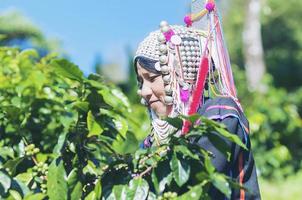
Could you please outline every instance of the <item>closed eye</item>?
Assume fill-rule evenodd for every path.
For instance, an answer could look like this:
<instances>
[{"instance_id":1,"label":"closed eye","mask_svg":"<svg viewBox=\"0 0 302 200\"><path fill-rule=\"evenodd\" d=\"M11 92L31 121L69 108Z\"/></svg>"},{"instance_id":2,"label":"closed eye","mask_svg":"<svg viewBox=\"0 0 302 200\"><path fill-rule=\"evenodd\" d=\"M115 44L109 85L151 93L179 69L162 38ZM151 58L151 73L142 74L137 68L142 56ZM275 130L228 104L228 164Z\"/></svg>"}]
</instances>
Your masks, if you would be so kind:
<instances>
[{"instance_id":1,"label":"closed eye","mask_svg":"<svg viewBox=\"0 0 302 200\"><path fill-rule=\"evenodd\" d=\"M156 75L154 76L150 76L149 79L150 82L154 82L156 79L157 78L161 75Z\"/></svg>"}]
</instances>

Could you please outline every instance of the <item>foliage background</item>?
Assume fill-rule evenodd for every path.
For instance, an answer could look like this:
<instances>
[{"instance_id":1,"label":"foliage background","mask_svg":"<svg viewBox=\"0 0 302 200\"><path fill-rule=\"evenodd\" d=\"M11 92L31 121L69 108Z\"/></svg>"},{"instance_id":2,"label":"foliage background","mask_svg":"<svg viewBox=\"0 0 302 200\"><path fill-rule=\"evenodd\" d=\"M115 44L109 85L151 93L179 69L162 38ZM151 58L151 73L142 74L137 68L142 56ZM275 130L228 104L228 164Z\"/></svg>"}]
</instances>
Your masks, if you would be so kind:
<instances>
[{"instance_id":1,"label":"foliage background","mask_svg":"<svg viewBox=\"0 0 302 200\"><path fill-rule=\"evenodd\" d=\"M302 54L302 29L299 25L301 1L295 0L289 0L286 4L279 0L270 0L262 1L261 20L264 53L267 70L264 81L268 88L268 92L264 94L259 92L248 90L244 69L244 59L242 48L242 34L244 19L244 1L231 0L228 6L228 11L224 17L224 26L227 42L232 60L236 83L239 95L249 121L252 132L251 138L259 174L261 178L260 185L264 199L299 199L302 195L298 188L296 183L302 180L300 171L301 167L302 125L302 90L301 86L302 68L301 64ZM67 127L77 119L77 115L72 108L65 105L67 101L79 99L78 93L73 90L80 85L72 81L64 79L54 74L49 68L50 61L57 56L57 52L61 55L65 55L58 42L47 39L40 29L24 18L21 14L15 13L0 17L0 46L12 46L22 49L33 48L37 51L27 50L19 54L17 50L4 48L1 52L1 68L0 84L1 94L0 98L1 106L0 114L1 124L1 158L4 160L16 158L24 153L19 150L26 141L20 143L21 135L26 138L43 152L37 155L38 161L46 162L53 159L52 148L57 142L59 135L68 132ZM149 125L148 117L143 107L138 104L139 100L136 94L136 84L135 75L132 69L132 59L133 51L127 50L129 58L128 67L128 81L117 84L130 100L129 104L133 113L133 118L140 119L139 124L133 120L132 131L136 137L134 146L147 134ZM105 68L101 62L96 62L93 66L98 73L105 74ZM104 80L109 86L114 88L112 80L106 80L106 75ZM5 147L8 144L14 146L14 151ZM10 115L9 121L4 116L4 112ZM273 197L271 191L276 191L277 195ZM287 192L281 196L280 190Z\"/></svg>"}]
</instances>

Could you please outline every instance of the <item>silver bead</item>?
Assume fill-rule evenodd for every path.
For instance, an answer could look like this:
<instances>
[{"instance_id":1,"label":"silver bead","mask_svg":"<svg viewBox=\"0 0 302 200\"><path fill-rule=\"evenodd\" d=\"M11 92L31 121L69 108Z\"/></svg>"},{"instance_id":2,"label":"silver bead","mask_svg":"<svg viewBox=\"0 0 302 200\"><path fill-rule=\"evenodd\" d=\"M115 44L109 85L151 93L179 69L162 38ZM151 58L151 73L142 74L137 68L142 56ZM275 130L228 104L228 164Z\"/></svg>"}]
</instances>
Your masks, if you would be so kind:
<instances>
[{"instance_id":1,"label":"silver bead","mask_svg":"<svg viewBox=\"0 0 302 200\"><path fill-rule=\"evenodd\" d=\"M193 54L189 51L187 51L186 54L186 56L191 56Z\"/></svg>"},{"instance_id":2,"label":"silver bead","mask_svg":"<svg viewBox=\"0 0 302 200\"><path fill-rule=\"evenodd\" d=\"M155 69L160 72L161 71L161 67L160 62L156 62L155 65Z\"/></svg>"},{"instance_id":3,"label":"silver bead","mask_svg":"<svg viewBox=\"0 0 302 200\"><path fill-rule=\"evenodd\" d=\"M184 46L188 46L189 44L189 42L187 41L185 41L183 42Z\"/></svg>"},{"instance_id":4,"label":"silver bead","mask_svg":"<svg viewBox=\"0 0 302 200\"><path fill-rule=\"evenodd\" d=\"M186 54L186 52L185 51L181 51L181 56L185 56Z\"/></svg>"},{"instance_id":5,"label":"silver bead","mask_svg":"<svg viewBox=\"0 0 302 200\"><path fill-rule=\"evenodd\" d=\"M164 33L168 32L170 29L170 27L168 26L163 26L162 28L161 26L161 31Z\"/></svg>"},{"instance_id":6,"label":"silver bead","mask_svg":"<svg viewBox=\"0 0 302 200\"><path fill-rule=\"evenodd\" d=\"M195 42L191 41L189 42L190 46L193 46L195 44L193 43Z\"/></svg>"},{"instance_id":7,"label":"silver bead","mask_svg":"<svg viewBox=\"0 0 302 200\"><path fill-rule=\"evenodd\" d=\"M195 51L195 47L193 46L192 45L190 49L192 50L190 51Z\"/></svg>"},{"instance_id":8,"label":"silver bead","mask_svg":"<svg viewBox=\"0 0 302 200\"><path fill-rule=\"evenodd\" d=\"M182 52L185 48L185 47L181 45L179 48Z\"/></svg>"},{"instance_id":9,"label":"silver bead","mask_svg":"<svg viewBox=\"0 0 302 200\"><path fill-rule=\"evenodd\" d=\"M169 75L165 75L164 77L163 75L163 80L165 84L169 84L171 79L171 76Z\"/></svg>"},{"instance_id":10,"label":"silver bead","mask_svg":"<svg viewBox=\"0 0 302 200\"><path fill-rule=\"evenodd\" d=\"M183 69L183 72L187 72L188 70L188 68L186 67L181 68Z\"/></svg>"},{"instance_id":11,"label":"silver bead","mask_svg":"<svg viewBox=\"0 0 302 200\"><path fill-rule=\"evenodd\" d=\"M191 73L195 70L191 67L189 67L188 70L188 72L192 72Z\"/></svg>"},{"instance_id":12,"label":"silver bead","mask_svg":"<svg viewBox=\"0 0 302 200\"><path fill-rule=\"evenodd\" d=\"M196 52L194 51L192 51L192 56L196 57L194 56L196 56Z\"/></svg>"},{"instance_id":13,"label":"silver bead","mask_svg":"<svg viewBox=\"0 0 302 200\"><path fill-rule=\"evenodd\" d=\"M166 42L166 38L165 37L161 32L158 36L158 41L161 43L165 43Z\"/></svg>"},{"instance_id":14,"label":"silver bead","mask_svg":"<svg viewBox=\"0 0 302 200\"><path fill-rule=\"evenodd\" d=\"M161 21L160 24L161 29L162 27L167 26L169 25L167 21Z\"/></svg>"},{"instance_id":15,"label":"silver bead","mask_svg":"<svg viewBox=\"0 0 302 200\"><path fill-rule=\"evenodd\" d=\"M172 93L172 90L170 85L166 85L168 86L165 86L165 93L169 95L173 94Z\"/></svg>"},{"instance_id":16,"label":"silver bead","mask_svg":"<svg viewBox=\"0 0 302 200\"><path fill-rule=\"evenodd\" d=\"M169 105L173 104L173 97L169 96L165 96L164 99L166 104Z\"/></svg>"},{"instance_id":17,"label":"silver bead","mask_svg":"<svg viewBox=\"0 0 302 200\"><path fill-rule=\"evenodd\" d=\"M190 51L190 47L188 46L186 46L185 49L185 51Z\"/></svg>"},{"instance_id":18,"label":"silver bead","mask_svg":"<svg viewBox=\"0 0 302 200\"><path fill-rule=\"evenodd\" d=\"M192 54L191 60L192 62L196 62L197 58Z\"/></svg>"},{"instance_id":19,"label":"silver bead","mask_svg":"<svg viewBox=\"0 0 302 200\"><path fill-rule=\"evenodd\" d=\"M189 64L185 61L183 61L182 64L183 67L187 66Z\"/></svg>"},{"instance_id":20,"label":"silver bead","mask_svg":"<svg viewBox=\"0 0 302 200\"><path fill-rule=\"evenodd\" d=\"M194 74L192 73L188 73L188 77L192 78L193 76L194 78Z\"/></svg>"},{"instance_id":21,"label":"silver bead","mask_svg":"<svg viewBox=\"0 0 302 200\"><path fill-rule=\"evenodd\" d=\"M187 59L187 57L186 56L182 56L181 59L182 61L186 61Z\"/></svg>"},{"instance_id":22,"label":"silver bead","mask_svg":"<svg viewBox=\"0 0 302 200\"><path fill-rule=\"evenodd\" d=\"M168 74L170 69L169 66L165 65L161 67L161 70L162 74Z\"/></svg>"},{"instance_id":23,"label":"silver bead","mask_svg":"<svg viewBox=\"0 0 302 200\"><path fill-rule=\"evenodd\" d=\"M188 66L191 67L193 66L193 63L192 62L188 62Z\"/></svg>"},{"instance_id":24,"label":"silver bead","mask_svg":"<svg viewBox=\"0 0 302 200\"><path fill-rule=\"evenodd\" d=\"M175 45L180 45L182 41L181 37L177 35L173 35L171 38L171 43Z\"/></svg>"},{"instance_id":25,"label":"silver bead","mask_svg":"<svg viewBox=\"0 0 302 200\"><path fill-rule=\"evenodd\" d=\"M192 61L192 57L190 56L188 56L187 59L187 61Z\"/></svg>"},{"instance_id":26,"label":"silver bead","mask_svg":"<svg viewBox=\"0 0 302 200\"><path fill-rule=\"evenodd\" d=\"M194 41L195 46L198 46L199 44L199 42L198 41Z\"/></svg>"},{"instance_id":27,"label":"silver bead","mask_svg":"<svg viewBox=\"0 0 302 200\"><path fill-rule=\"evenodd\" d=\"M161 44L159 50L160 52L165 53L167 52L167 46L165 44Z\"/></svg>"},{"instance_id":28,"label":"silver bead","mask_svg":"<svg viewBox=\"0 0 302 200\"><path fill-rule=\"evenodd\" d=\"M160 56L159 60L161 64L166 64L168 60L167 56L163 55L161 56Z\"/></svg>"}]
</instances>

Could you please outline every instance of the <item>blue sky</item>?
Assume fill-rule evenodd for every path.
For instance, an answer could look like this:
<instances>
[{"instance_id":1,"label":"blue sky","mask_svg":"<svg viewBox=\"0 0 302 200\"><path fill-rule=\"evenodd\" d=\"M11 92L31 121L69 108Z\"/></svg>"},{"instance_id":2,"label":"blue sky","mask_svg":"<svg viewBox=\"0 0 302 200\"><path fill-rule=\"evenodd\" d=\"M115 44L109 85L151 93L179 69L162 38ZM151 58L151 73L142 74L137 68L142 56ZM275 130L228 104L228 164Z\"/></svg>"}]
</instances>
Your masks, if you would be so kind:
<instances>
[{"instance_id":1,"label":"blue sky","mask_svg":"<svg viewBox=\"0 0 302 200\"><path fill-rule=\"evenodd\" d=\"M82 70L87 74L92 72L92 65L96 54L100 54L104 63L116 63L126 67L126 53L125 49L127 45L134 50L139 42L151 31L157 28L161 20L166 20L171 24L182 24L183 18L187 11L191 0L99 0L87 0L85 1L75 0L0 0L0 12L12 9L16 9L20 11L31 20L50 38L57 38L61 40L63 44L63 48L70 56L73 62L79 65Z\"/></svg>"}]
</instances>

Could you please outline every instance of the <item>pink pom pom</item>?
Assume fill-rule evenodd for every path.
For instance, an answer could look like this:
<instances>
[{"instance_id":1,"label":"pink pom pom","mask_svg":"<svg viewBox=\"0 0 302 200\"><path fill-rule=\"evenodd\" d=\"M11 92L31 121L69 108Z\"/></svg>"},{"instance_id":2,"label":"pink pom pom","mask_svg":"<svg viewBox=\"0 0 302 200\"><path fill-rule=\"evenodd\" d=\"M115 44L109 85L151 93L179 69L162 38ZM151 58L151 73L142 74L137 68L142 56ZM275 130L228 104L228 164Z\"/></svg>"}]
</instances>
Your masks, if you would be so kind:
<instances>
[{"instance_id":1,"label":"pink pom pom","mask_svg":"<svg viewBox=\"0 0 302 200\"><path fill-rule=\"evenodd\" d=\"M174 32L171 28L169 31L163 33L166 39L166 41L170 41L172 36L176 34Z\"/></svg>"},{"instance_id":2,"label":"pink pom pom","mask_svg":"<svg viewBox=\"0 0 302 200\"><path fill-rule=\"evenodd\" d=\"M215 3L214 2L211 2L207 3L205 7L209 12L213 11L215 7Z\"/></svg>"},{"instance_id":3,"label":"pink pom pom","mask_svg":"<svg viewBox=\"0 0 302 200\"><path fill-rule=\"evenodd\" d=\"M187 26L188 27L192 26L192 22L193 24L192 19L190 15L186 15L184 18L184 21Z\"/></svg>"},{"instance_id":4,"label":"pink pom pom","mask_svg":"<svg viewBox=\"0 0 302 200\"><path fill-rule=\"evenodd\" d=\"M187 90L181 89L180 92L180 97L182 102L188 102L189 98L189 93L190 95L189 90Z\"/></svg>"}]
</instances>

